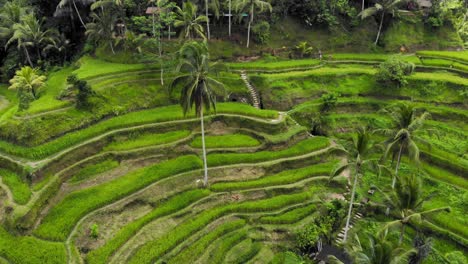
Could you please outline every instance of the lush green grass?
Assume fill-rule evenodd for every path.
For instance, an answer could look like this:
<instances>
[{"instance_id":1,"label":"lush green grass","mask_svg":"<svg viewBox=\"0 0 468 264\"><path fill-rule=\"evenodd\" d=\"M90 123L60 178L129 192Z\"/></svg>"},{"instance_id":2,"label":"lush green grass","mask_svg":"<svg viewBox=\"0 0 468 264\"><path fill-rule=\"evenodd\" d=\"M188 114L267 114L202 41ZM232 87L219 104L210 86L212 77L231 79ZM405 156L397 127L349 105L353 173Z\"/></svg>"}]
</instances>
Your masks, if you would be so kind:
<instances>
[{"instance_id":1,"label":"lush green grass","mask_svg":"<svg viewBox=\"0 0 468 264\"><path fill-rule=\"evenodd\" d=\"M316 204L310 204L308 205L303 207L299 207L285 212L280 214L264 216L259 219L259 222L267 224L291 224L297 222L302 219L310 215L314 212L316 208Z\"/></svg>"},{"instance_id":2,"label":"lush green grass","mask_svg":"<svg viewBox=\"0 0 468 264\"><path fill-rule=\"evenodd\" d=\"M205 143L207 148L230 148L249 147L253 147L258 146L261 144L258 140L247 135L241 134L229 134L231 135L207 136L205 138ZM198 148L202 148L202 143L201 136L198 136L189 144L193 147Z\"/></svg>"},{"instance_id":3,"label":"lush green grass","mask_svg":"<svg viewBox=\"0 0 468 264\"><path fill-rule=\"evenodd\" d=\"M60 243L44 241L30 236L13 236L1 227L0 228L0 256L5 257L10 263L19 264L41 264L45 263L50 264L62 264L67 262L67 258L64 244Z\"/></svg>"},{"instance_id":4,"label":"lush green grass","mask_svg":"<svg viewBox=\"0 0 468 264\"><path fill-rule=\"evenodd\" d=\"M91 178L91 177L96 175L110 170L119 166L119 162L114 160L109 159L99 163L87 166L78 171L70 180L71 183L76 183Z\"/></svg>"},{"instance_id":5,"label":"lush green grass","mask_svg":"<svg viewBox=\"0 0 468 264\"><path fill-rule=\"evenodd\" d=\"M392 54L382 54L362 53L334 53L329 55L332 57L330 58L327 56L325 56L325 59L338 60L342 60L361 61L384 61L388 59L391 55Z\"/></svg>"},{"instance_id":6,"label":"lush green grass","mask_svg":"<svg viewBox=\"0 0 468 264\"><path fill-rule=\"evenodd\" d=\"M110 144L103 149L109 151L121 151L133 149L170 143L187 137L192 133L187 130L182 130L180 131L173 131L161 134L147 133L133 136L128 139L124 139L115 141Z\"/></svg>"},{"instance_id":7,"label":"lush green grass","mask_svg":"<svg viewBox=\"0 0 468 264\"><path fill-rule=\"evenodd\" d=\"M233 63L229 63L228 66L233 69L245 69L268 70L275 70L293 68L300 68L316 66L320 64L320 61L317 59L310 59L290 60L286 60L272 61L262 59L264 60L259 60L248 62Z\"/></svg>"},{"instance_id":8,"label":"lush green grass","mask_svg":"<svg viewBox=\"0 0 468 264\"><path fill-rule=\"evenodd\" d=\"M4 169L0 169L0 176L4 184L8 186L9 190L10 189L13 196L14 201L19 204L26 204L29 200L31 196L31 191L28 184L23 181L19 176L12 172Z\"/></svg>"},{"instance_id":9,"label":"lush green grass","mask_svg":"<svg viewBox=\"0 0 468 264\"><path fill-rule=\"evenodd\" d=\"M435 166L433 166L427 163L423 163L422 166L429 176L442 181L465 189L468 190L468 183L467 179L456 175L449 172L445 170Z\"/></svg>"},{"instance_id":10,"label":"lush green grass","mask_svg":"<svg viewBox=\"0 0 468 264\"><path fill-rule=\"evenodd\" d=\"M132 193L158 180L180 173L187 171L201 168L201 160L195 156L181 156L181 157L137 170L126 175L106 183L100 185L70 193L48 213L34 233L41 237L54 240L64 240L81 217L90 212L96 209Z\"/></svg>"},{"instance_id":11,"label":"lush green grass","mask_svg":"<svg viewBox=\"0 0 468 264\"><path fill-rule=\"evenodd\" d=\"M416 54L423 57L431 57L442 58L451 59L463 62L463 63L468 64L468 51L418 51Z\"/></svg>"},{"instance_id":12,"label":"lush green grass","mask_svg":"<svg viewBox=\"0 0 468 264\"><path fill-rule=\"evenodd\" d=\"M185 248L180 252L173 258L167 262L171 264L188 263L193 263L205 252L208 247L213 241L227 233L237 230L241 228L246 224L245 220L239 219L240 220L230 221L220 225L215 228L196 241Z\"/></svg>"},{"instance_id":13,"label":"lush green grass","mask_svg":"<svg viewBox=\"0 0 468 264\"><path fill-rule=\"evenodd\" d=\"M217 192L222 191L231 191L244 189L257 188L269 186L282 185L288 184L300 181L307 178L315 176L328 176L336 163L337 162L329 162L327 163L315 164L310 166L298 169L290 170L286 170L281 172L277 174L272 175L264 176L258 179L251 180L245 181L223 182L216 183L211 185L210 189Z\"/></svg>"},{"instance_id":14,"label":"lush green grass","mask_svg":"<svg viewBox=\"0 0 468 264\"><path fill-rule=\"evenodd\" d=\"M312 192L305 192L303 193L299 193L287 195L281 195L266 199L231 204L213 208L206 210L194 217L182 223L170 230L164 235L156 240L150 241L145 244L136 251L129 262L141 264L146 263L151 263L182 241L214 220L226 214L237 212L259 212L276 210L285 206L302 202L308 199L312 196Z\"/></svg>"},{"instance_id":15,"label":"lush green grass","mask_svg":"<svg viewBox=\"0 0 468 264\"><path fill-rule=\"evenodd\" d=\"M246 263L253 258L258 254L262 247L262 242L255 242L251 240L253 239L247 239L249 240L245 240L239 244L237 245L239 246L238 251L232 253L235 257L235 259L230 261L230 263L236 263L241 264ZM248 247L246 251L245 246L249 246ZM229 253L233 252L231 250Z\"/></svg>"},{"instance_id":16,"label":"lush green grass","mask_svg":"<svg viewBox=\"0 0 468 264\"><path fill-rule=\"evenodd\" d=\"M156 218L176 212L186 207L192 203L210 194L208 190L200 190L190 190L173 196L164 201L162 201L149 213L125 226L121 229L103 246L90 252L87 256L87 263L108 263L108 258L121 246L145 225ZM191 246L194 250L198 247L195 244ZM190 251L189 255L193 253Z\"/></svg>"},{"instance_id":17,"label":"lush green grass","mask_svg":"<svg viewBox=\"0 0 468 264\"><path fill-rule=\"evenodd\" d=\"M264 151L252 153L226 153L212 154L208 155L207 160L209 166L219 166L238 163L253 163L295 156L306 154L315 151L322 149L330 145L330 140L324 137L313 137L300 142L296 144L289 148L281 150L273 151Z\"/></svg>"},{"instance_id":18,"label":"lush green grass","mask_svg":"<svg viewBox=\"0 0 468 264\"><path fill-rule=\"evenodd\" d=\"M407 77L409 80L424 81L444 82L448 83L452 83L458 85L464 86L468 86L468 79L466 78L461 77L457 75L449 73L435 72L417 72Z\"/></svg>"},{"instance_id":19,"label":"lush green grass","mask_svg":"<svg viewBox=\"0 0 468 264\"><path fill-rule=\"evenodd\" d=\"M75 75L76 73L79 78L87 79L93 77L101 76L110 74L114 73L134 71L148 69L148 65L142 64L133 64L113 63L97 59L88 56L84 56L78 61L79 69L74 71Z\"/></svg>"},{"instance_id":20,"label":"lush green grass","mask_svg":"<svg viewBox=\"0 0 468 264\"><path fill-rule=\"evenodd\" d=\"M153 109L134 112L108 119L78 131L72 132L65 135L54 140L38 146L32 147L24 147L9 143L4 141L0 141L0 150L13 155L33 159L37 159L44 158L85 140L99 135L112 130L132 126L183 119L186 118L194 118L192 113L185 118L179 106L173 105L171 106L161 107ZM277 118L278 112L270 110L258 110L248 105L235 103L220 103L218 106L218 113L224 113L237 114L263 118Z\"/></svg>"},{"instance_id":21,"label":"lush green grass","mask_svg":"<svg viewBox=\"0 0 468 264\"><path fill-rule=\"evenodd\" d=\"M247 237L248 233L246 229L242 229L237 231L236 231L226 235L222 237L220 243L216 244L219 245L212 251L210 253L209 263L217 264L224 263L225 258L228 252L235 246L240 242Z\"/></svg>"}]
</instances>

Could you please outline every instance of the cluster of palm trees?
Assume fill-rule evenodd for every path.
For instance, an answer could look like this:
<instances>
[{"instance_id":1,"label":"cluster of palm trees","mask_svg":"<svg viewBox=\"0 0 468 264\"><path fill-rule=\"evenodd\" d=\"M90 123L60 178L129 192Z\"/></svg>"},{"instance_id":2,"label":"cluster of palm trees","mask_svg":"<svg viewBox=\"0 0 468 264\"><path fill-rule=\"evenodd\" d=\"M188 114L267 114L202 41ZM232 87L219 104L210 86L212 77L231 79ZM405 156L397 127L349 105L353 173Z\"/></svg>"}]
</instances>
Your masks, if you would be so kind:
<instances>
[{"instance_id":1,"label":"cluster of palm trees","mask_svg":"<svg viewBox=\"0 0 468 264\"><path fill-rule=\"evenodd\" d=\"M336 176L349 169L353 176L351 194L343 241L347 240L350 222L358 180L364 176L366 171L381 174L385 172L393 176L390 191L384 191L377 186L374 187L383 194L384 203L378 206L386 207L386 213L397 219L386 224L381 232L386 234L390 228L400 227L400 233L399 246L402 242L405 232L405 227L409 224L419 222L423 216L443 211L451 211L448 207L437 208L423 211L422 204L433 196L433 194L423 197L421 178L414 174L399 176L398 174L401 164L401 159L406 153L410 159L417 164L419 163L419 152L418 143L429 144L419 136L423 125L429 114L425 112L418 115L414 106L408 103L399 103L385 110L392 119L392 126L387 129L370 131L365 128L358 128L354 137L345 146L336 148L346 154L347 160L332 172L331 177ZM372 141L372 133L382 133L388 137L382 146ZM390 156L392 156L392 164L396 158L395 170L394 174L384 162ZM351 251L361 250L358 240L352 243ZM384 235L377 239L382 241L381 247L387 247L388 245ZM383 155L377 155L384 146ZM376 263L374 262L358 262L362 263Z\"/></svg>"}]
</instances>

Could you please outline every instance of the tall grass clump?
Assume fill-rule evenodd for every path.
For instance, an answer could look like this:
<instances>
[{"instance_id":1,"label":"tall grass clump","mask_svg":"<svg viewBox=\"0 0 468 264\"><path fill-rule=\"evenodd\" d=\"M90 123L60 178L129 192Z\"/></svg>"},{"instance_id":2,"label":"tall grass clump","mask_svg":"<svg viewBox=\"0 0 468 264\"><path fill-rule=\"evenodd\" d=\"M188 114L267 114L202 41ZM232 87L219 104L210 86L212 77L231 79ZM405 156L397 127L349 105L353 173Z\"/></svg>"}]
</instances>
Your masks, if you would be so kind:
<instances>
[{"instance_id":1,"label":"tall grass clump","mask_svg":"<svg viewBox=\"0 0 468 264\"><path fill-rule=\"evenodd\" d=\"M96 209L128 195L158 180L180 173L201 168L201 160L192 154L167 161L148 167L143 168L132 172L115 180L96 186L70 193L64 199L51 209L49 213L34 232L37 236L48 239L61 241L65 240L76 223L86 214Z\"/></svg>"}]
</instances>

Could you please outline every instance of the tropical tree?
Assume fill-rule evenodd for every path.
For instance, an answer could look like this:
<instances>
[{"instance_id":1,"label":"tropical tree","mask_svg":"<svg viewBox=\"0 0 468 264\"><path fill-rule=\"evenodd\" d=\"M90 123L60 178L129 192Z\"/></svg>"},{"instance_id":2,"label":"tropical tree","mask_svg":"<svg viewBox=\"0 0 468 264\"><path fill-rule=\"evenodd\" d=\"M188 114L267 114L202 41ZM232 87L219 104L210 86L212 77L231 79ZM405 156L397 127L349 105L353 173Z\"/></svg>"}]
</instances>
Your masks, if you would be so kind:
<instances>
[{"instance_id":1,"label":"tropical tree","mask_svg":"<svg viewBox=\"0 0 468 264\"><path fill-rule=\"evenodd\" d=\"M362 19L379 14L380 14L380 22L378 31L376 39L374 44L377 45L378 42L380 37L385 16L385 14L390 14L394 17L396 13L404 12L404 10L399 9L400 4L405 2L408 0L376 0L376 2L374 6L363 10L359 15Z\"/></svg>"},{"instance_id":2,"label":"tropical tree","mask_svg":"<svg viewBox=\"0 0 468 264\"><path fill-rule=\"evenodd\" d=\"M174 24L176 28L182 27L183 32L180 36L185 38L192 39L195 35L203 38L203 39L207 38L205 36L203 26L200 24L209 20L206 16L197 16L198 11L198 7L190 2L186 2L182 4L182 8L176 6L176 18Z\"/></svg>"},{"instance_id":3,"label":"tropical tree","mask_svg":"<svg viewBox=\"0 0 468 264\"><path fill-rule=\"evenodd\" d=\"M422 217L428 215L444 211L446 212L450 212L450 207L440 207L422 211L422 207L424 203L433 197L435 193L423 196L422 184L419 176L413 174L398 178L396 186L389 195L385 193L377 187L376 188L384 195L387 205L394 211L394 215L399 219L386 224L386 228L400 227L400 236L399 243L401 244L403 240L406 225L407 225L413 221L417 222L421 222Z\"/></svg>"},{"instance_id":4,"label":"tropical tree","mask_svg":"<svg viewBox=\"0 0 468 264\"><path fill-rule=\"evenodd\" d=\"M386 229L376 234L368 234L368 239L367 243L362 243L357 235L354 237L354 241L348 244L346 250L353 260L353 263L358 264L407 264L409 257L416 253L416 249L411 249L407 250L396 245L388 239L388 230Z\"/></svg>"},{"instance_id":5,"label":"tropical tree","mask_svg":"<svg viewBox=\"0 0 468 264\"><path fill-rule=\"evenodd\" d=\"M70 40L67 39L64 34L59 34L55 32L56 37L53 38L51 43L50 43L44 48L43 52L46 54L52 53L52 51L56 51L58 54L62 54L62 63L64 63L67 57L67 50L69 49L70 45Z\"/></svg>"},{"instance_id":6,"label":"tropical tree","mask_svg":"<svg viewBox=\"0 0 468 264\"><path fill-rule=\"evenodd\" d=\"M115 53L113 45L114 33L115 24L117 20L117 17L113 15L110 11L101 10L100 15L94 11L91 15L93 22L87 24L87 29L85 33L90 40L97 42L103 42L108 43L114 55Z\"/></svg>"},{"instance_id":7,"label":"tropical tree","mask_svg":"<svg viewBox=\"0 0 468 264\"><path fill-rule=\"evenodd\" d=\"M384 112L388 113L392 120L392 126L388 129L381 130L389 137L386 142L386 148L383 157L384 161L391 153L393 158L397 154L397 161L391 187L394 188L400 166L402 153L407 153L410 159L418 163L419 161L419 148L415 140L424 144L430 144L418 135L426 119L430 116L428 112L425 112L418 116L416 113L414 106L408 103L398 103L384 110Z\"/></svg>"},{"instance_id":8,"label":"tropical tree","mask_svg":"<svg viewBox=\"0 0 468 264\"><path fill-rule=\"evenodd\" d=\"M15 0L17 1L7 1L4 6L0 7L0 38L5 40L5 42L11 38L14 32L12 25L20 23L22 18L28 14L31 10L31 8L23 5L22 1Z\"/></svg>"},{"instance_id":9,"label":"tropical tree","mask_svg":"<svg viewBox=\"0 0 468 264\"><path fill-rule=\"evenodd\" d=\"M55 16L61 14L64 10L68 9L67 10L72 11L70 13L72 20L73 18L73 13L72 9L74 10L78 17L80 22L85 29L86 29L86 25L81 15L79 10L78 5L81 7L85 7L95 2L95 0L60 0L56 8Z\"/></svg>"},{"instance_id":10,"label":"tropical tree","mask_svg":"<svg viewBox=\"0 0 468 264\"><path fill-rule=\"evenodd\" d=\"M49 43L53 42L54 31L51 29L43 30L42 25L43 21L36 18L34 14L28 14L23 17L20 22L13 25L13 34L6 44L8 46L16 41L18 49L23 49L27 58L29 64L33 68L33 64L28 50L28 47L32 48L36 50L37 57L40 61L41 57L41 48Z\"/></svg>"},{"instance_id":11,"label":"tropical tree","mask_svg":"<svg viewBox=\"0 0 468 264\"><path fill-rule=\"evenodd\" d=\"M203 182L204 186L208 186L208 173L206 157L205 137L204 126L204 111L210 111L211 107L216 112L216 94L224 94L224 84L210 76L217 75L222 65L215 63L210 63L207 45L206 41L202 42L186 42L181 48L178 54L180 61L176 71L181 74L175 78L170 85L171 91L176 87L181 87L180 103L182 107L184 115L190 112L193 107L195 107L195 113L200 119L201 124L202 144L204 171L204 178Z\"/></svg>"},{"instance_id":12,"label":"tropical tree","mask_svg":"<svg viewBox=\"0 0 468 264\"><path fill-rule=\"evenodd\" d=\"M346 220L345 230L343 242L346 242L350 222L354 201L358 179L363 176L366 168L374 170L378 167L376 159L371 159L370 156L376 148L371 139L371 133L364 127L360 127L356 129L356 134L348 143L345 148L340 148L337 150L344 152L347 157L346 163L341 164L334 170L333 170L330 176L332 178L342 174L346 170L350 170L354 176L348 212Z\"/></svg>"},{"instance_id":13,"label":"tropical tree","mask_svg":"<svg viewBox=\"0 0 468 264\"><path fill-rule=\"evenodd\" d=\"M16 71L15 76L9 81L10 85L9 89L16 90L20 103L20 111L29 107L29 102L33 100L37 99L38 91L45 86L46 77L38 73L37 69L34 69L28 66L26 66Z\"/></svg>"},{"instance_id":14,"label":"tropical tree","mask_svg":"<svg viewBox=\"0 0 468 264\"><path fill-rule=\"evenodd\" d=\"M266 10L272 11L272 7L270 3L266 1L260 0L234 0L234 8L238 13L247 12L249 13L248 31L247 34L247 48L249 47L250 41L250 37L251 27L253 23L255 10L257 9L257 12L260 13L264 12ZM239 17L242 18L242 15Z\"/></svg>"}]
</instances>

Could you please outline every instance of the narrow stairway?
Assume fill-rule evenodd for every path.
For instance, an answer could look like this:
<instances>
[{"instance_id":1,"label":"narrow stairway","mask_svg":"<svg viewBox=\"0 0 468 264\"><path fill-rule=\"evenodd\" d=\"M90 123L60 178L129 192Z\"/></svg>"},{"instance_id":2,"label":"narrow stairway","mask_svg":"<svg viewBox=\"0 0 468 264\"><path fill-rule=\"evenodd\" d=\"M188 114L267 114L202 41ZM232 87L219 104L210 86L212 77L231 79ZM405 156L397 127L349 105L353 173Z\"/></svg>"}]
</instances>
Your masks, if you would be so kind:
<instances>
[{"instance_id":1,"label":"narrow stairway","mask_svg":"<svg viewBox=\"0 0 468 264\"><path fill-rule=\"evenodd\" d=\"M250 82L249 82L247 74L245 71L246 70L242 70L240 75L242 80L243 80L249 91L251 95L253 103L253 106L258 109L260 109L260 105L259 96L257 92Z\"/></svg>"},{"instance_id":2,"label":"narrow stairway","mask_svg":"<svg viewBox=\"0 0 468 264\"><path fill-rule=\"evenodd\" d=\"M361 213L356 213L350 222L350 223L347 236L348 236L347 238L348 241L350 237L349 236L350 235L349 230L352 229L352 228L357 221L363 217ZM343 243L344 235L346 227L347 226L344 226L338 235L336 241L337 244Z\"/></svg>"}]
</instances>

